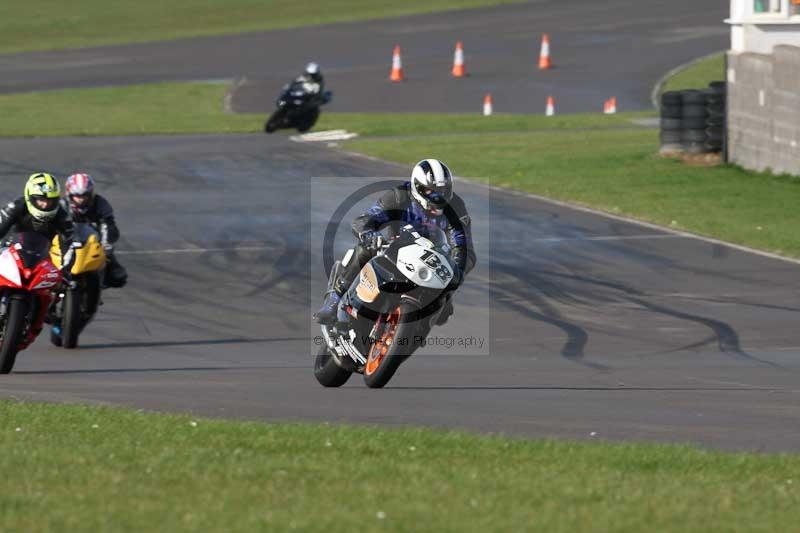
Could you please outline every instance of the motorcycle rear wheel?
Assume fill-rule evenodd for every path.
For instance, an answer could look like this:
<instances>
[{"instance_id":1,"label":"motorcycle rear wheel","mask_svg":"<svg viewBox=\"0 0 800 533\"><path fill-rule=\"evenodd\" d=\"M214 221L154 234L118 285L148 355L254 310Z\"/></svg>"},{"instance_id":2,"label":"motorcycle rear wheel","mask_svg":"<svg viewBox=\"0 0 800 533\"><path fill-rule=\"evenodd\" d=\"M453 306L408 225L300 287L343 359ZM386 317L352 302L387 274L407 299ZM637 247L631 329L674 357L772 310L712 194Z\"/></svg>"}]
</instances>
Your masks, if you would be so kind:
<instances>
[{"instance_id":1,"label":"motorcycle rear wheel","mask_svg":"<svg viewBox=\"0 0 800 533\"><path fill-rule=\"evenodd\" d=\"M419 333L419 323L408 319L408 317L416 317L419 313L419 306L410 302L402 302L394 312L389 316L388 320L392 325L378 342L371 345L367 363L364 369L364 382L370 388L382 388L388 383L403 361L413 354L422 344L424 336Z\"/></svg>"},{"instance_id":2,"label":"motorcycle rear wheel","mask_svg":"<svg viewBox=\"0 0 800 533\"><path fill-rule=\"evenodd\" d=\"M10 298L0 346L0 374L6 374L10 373L14 365L23 328L28 310L28 301L24 297L15 295Z\"/></svg>"},{"instance_id":3,"label":"motorcycle rear wheel","mask_svg":"<svg viewBox=\"0 0 800 533\"><path fill-rule=\"evenodd\" d=\"M352 372L340 367L333 358L327 345L323 343L319 350L315 361L314 372L315 377L319 383L325 387L339 387L346 383L352 374Z\"/></svg>"}]
</instances>

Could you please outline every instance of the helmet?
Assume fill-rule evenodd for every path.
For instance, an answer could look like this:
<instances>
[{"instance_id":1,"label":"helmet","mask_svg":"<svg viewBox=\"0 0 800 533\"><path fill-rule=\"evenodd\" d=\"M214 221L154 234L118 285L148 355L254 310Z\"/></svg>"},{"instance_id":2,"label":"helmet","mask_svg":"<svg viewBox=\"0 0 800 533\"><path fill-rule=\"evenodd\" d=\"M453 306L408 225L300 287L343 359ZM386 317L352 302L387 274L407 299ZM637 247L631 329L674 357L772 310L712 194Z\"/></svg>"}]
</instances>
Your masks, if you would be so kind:
<instances>
[{"instance_id":1,"label":"helmet","mask_svg":"<svg viewBox=\"0 0 800 533\"><path fill-rule=\"evenodd\" d=\"M441 215L446 205L452 198L452 189L453 179L449 168L439 160L433 159L425 159L416 164L412 172L410 191L413 199L425 210L434 215Z\"/></svg>"},{"instance_id":2,"label":"helmet","mask_svg":"<svg viewBox=\"0 0 800 533\"><path fill-rule=\"evenodd\" d=\"M90 175L83 173L77 173L68 177L66 181L66 191L70 207L73 212L79 215L85 215L92 205L94 200L94 181Z\"/></svg>"},{"instance_id":3,"label":"helmet","mask_svg":"<svg viewBox=\"0 0 800 533\"><path fill-rule=\"evenodd\" d=\"M318 83L321 81L322 77L320 69L318 64L314 62L309 62L306 66L304 71L306 75L310 77L314 81Z\"/></svg>"},{"instance_id":4,"label":"helmet","mask_svg":"<svg viewBox=\"0 0 800 533\"><path fill-rule=\"evenodd\" d=\"M24 199L28 210L35 220L40 221L44 221L52 219L56 214L58 210L61 191L59 183L54 177L49 174L40 172L31 175L26 184L24 192Z\"/></svg>"}]
</instances>

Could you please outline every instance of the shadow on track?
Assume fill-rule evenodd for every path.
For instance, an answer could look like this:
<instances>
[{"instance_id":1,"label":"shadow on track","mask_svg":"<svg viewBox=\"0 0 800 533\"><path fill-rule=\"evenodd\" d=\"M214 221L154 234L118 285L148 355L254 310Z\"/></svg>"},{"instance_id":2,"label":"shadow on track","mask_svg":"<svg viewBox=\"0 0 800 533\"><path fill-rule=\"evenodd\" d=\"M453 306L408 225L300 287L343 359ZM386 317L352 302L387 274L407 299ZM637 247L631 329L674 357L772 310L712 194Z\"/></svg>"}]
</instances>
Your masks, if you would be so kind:
<instances>
[{"instance_id":1,"label":"shadow on track","mask_svg":"<svg viewBox=\"0 0 800 533\"><path fill-rule=\"evenodd\" d=\"M701 388L695 387L579 387L557 386L415 386L389 386L384 390L429 390L433 391L440 390L449 390L500 391L504 390L515 391L524 391L528 390L535 391L575 391L598 392L625 392L629 391L642 392L714 392L725 391L748 392L781 392L777 389L754 387L705 387Z\"/></svg>"},{"instance_id":2,"label":"shadow on track","mask_svg":"<svg viewBox=\"0 0 800 533\"><path fill-rule=\"evenodd\" d=\"M121 373L180 372L215 371L250 370L270 368L308 368L309 365L287 365L241 366L190 367L144 368L123 368L101 369L48 370L38 371L15 371L13 375L48 375L89 374Z\"/></svg>"},{"instance_id":3,"label":"shadow on track","mask_svg":"<svg viewBox=\"0 0 800 533\"><path fill-rule=\"evenodd\" d=\"M237 344L251 344L275 342L300 341L312 341L311 337L281 337L279 338L268 338L244 339L240 338L182 341L166 341L106 343L83 345L79 346L81 350L111 349L124 348L140 348L161 347L184 346L199 346L214 345Z\"/></svg>"}]
</instances>

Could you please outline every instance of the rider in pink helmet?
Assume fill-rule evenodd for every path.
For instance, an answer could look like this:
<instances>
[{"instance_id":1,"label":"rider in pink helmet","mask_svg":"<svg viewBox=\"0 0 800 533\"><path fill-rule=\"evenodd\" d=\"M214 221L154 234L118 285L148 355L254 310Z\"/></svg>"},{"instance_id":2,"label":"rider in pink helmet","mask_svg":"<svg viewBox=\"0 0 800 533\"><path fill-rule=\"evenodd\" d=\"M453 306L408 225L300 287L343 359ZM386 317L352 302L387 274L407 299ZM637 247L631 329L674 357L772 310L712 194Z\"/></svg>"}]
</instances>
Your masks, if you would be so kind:
<instances>
[{"instance_id":1,"label":"rider in pink helmet","mask_svg":"<svg viewBox=\"0 0 800 533\"><path fill-rule=\"evenodd\" d=\"M66 185L66 198L62 200L64 208L69 210L74 222L83 223L88 223L95 227L100 234L101 242L106 251L108 263L105 274L104 285L111 287L123 287L127 280L127 273L125 269L119 262L113 252L113 244L119 239L120 233L116 224L112 205L102 196L95 193L95 184L93 178L87 173L75 173L67 178Z\"/></svg>"}]
</instances>

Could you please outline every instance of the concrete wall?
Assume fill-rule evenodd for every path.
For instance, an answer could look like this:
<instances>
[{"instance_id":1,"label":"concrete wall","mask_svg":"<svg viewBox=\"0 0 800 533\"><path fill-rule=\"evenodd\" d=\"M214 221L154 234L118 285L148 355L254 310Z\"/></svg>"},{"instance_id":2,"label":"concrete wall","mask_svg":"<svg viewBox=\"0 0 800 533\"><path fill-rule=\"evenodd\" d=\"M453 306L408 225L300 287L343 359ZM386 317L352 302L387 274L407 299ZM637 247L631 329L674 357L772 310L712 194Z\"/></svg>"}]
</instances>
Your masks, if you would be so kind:
<instances>
[{"instance_id":1,"label":"concrete wall","mask_svg":"<svg viewBox=\"0 0 800 533\"><path fill-rule=\"evenodd\" d=\"M759 171L768 169L777 174L786 173L800 176L800 47L782 45L775 47L771 55L732 52L728 54L728 148L729 160L746 168Z\"/></svg>"}]
</instances>

